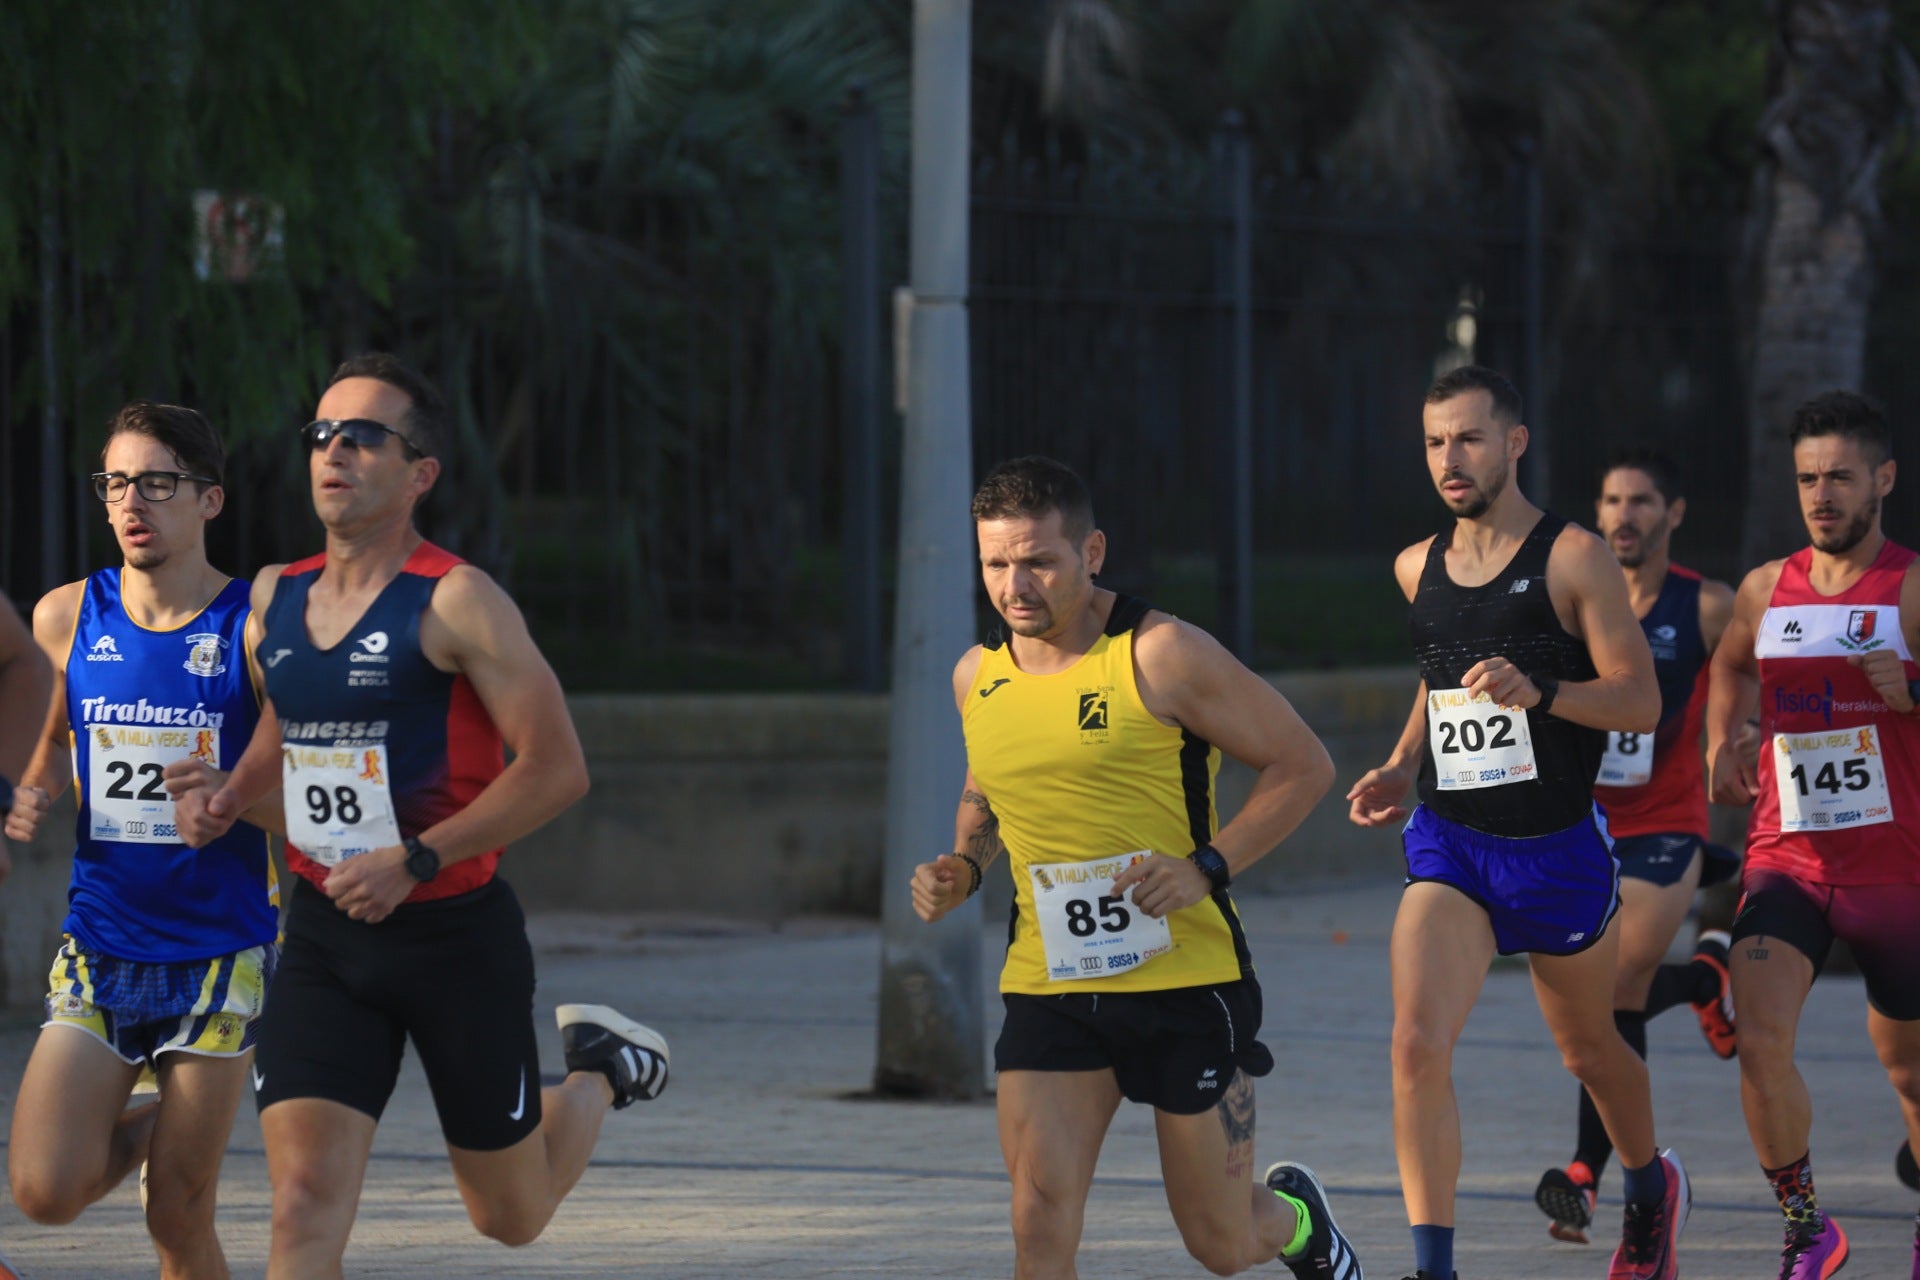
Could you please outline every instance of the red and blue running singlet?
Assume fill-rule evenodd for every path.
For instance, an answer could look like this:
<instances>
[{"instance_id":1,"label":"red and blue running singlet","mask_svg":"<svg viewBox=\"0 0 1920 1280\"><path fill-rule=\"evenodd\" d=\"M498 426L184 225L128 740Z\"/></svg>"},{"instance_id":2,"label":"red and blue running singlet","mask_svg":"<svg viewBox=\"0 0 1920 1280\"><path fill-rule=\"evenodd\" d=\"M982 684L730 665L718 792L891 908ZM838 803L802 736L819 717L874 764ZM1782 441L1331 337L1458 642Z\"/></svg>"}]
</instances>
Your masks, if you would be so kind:
<instances>
[{"instance_id":1,"label":"red and blue running singlet","mask_svg":"<svg viewBox=\"0 0 1920 1280\"><path fill-rule=\"evenodd\" d=\"M1594 794L1605 810L1610 833L1616 838L1654 834L1689 834L1707 838L1708 812L1701 737L1708 683L1708 653L1700 626L1701 575L1672 564L1654 604L1640 623L1652 652L1661 698L1661 719L1653 735L1609 732Z\"/></svg>"},{"instance_id":2,"label":"red and blue running singlet","mask_svg":"<svg viewBox=\"0 0 1920 1280\"><path fill-rule=\"evenodd\" d=\"M264 639L257 653L283 737L283 780L290 870L322 887L331 867L346 859L418 834L471 803L504 768L503 740L467 678L434 668L420 648L419 621L440 579L463 560L424 541L341 641L324 651L310 641L305 618L308 593L326 562L323 554L287 566L266 612ZM477 888L491 880L502 850L450 865L409 894L409 903L447 897Z\"/></svg>"},{"instance_id":3,"label":"red and blue running singlet","mask_svg":"<svg viewBox=\"0 0 1920 1280\"><path fill-rule=\"evenodd\" d=\"M1822 596L1809 584L1810 547L1786 560L1756 635L1755 650L1761 676L1759 789L1750 824L1747 867L1782 871L1804 881L1830 885L1920 883L1920 717L1894 712L1848 658L1883 649L1898 654L1909 681L1920 674L1904 639L1899 606L1902 583L1915 553L1888 540L1861 579L1839 595Z\"/></svg>"}]
</instances>

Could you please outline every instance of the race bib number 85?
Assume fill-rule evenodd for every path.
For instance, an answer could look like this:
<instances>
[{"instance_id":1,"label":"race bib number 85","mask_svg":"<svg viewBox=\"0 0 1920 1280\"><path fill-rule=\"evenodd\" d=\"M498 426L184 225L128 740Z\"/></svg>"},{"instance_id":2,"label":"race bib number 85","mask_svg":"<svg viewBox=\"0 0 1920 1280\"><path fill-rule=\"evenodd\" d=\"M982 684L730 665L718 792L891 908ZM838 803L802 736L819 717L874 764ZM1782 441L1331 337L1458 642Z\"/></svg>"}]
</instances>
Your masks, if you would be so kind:
<instances>
[{"instance_id":1,"label":"race bib number 85","mask_svg":"<svg viewBox=\"0 0 1920 1280\"><path fill-rule=\"evenodd\" d=\"M290 842L312 860L331 867L344 859L401 842L393 811L384 743L339 748L287 745L283 753L283 800Z\"/></svg>"},{"instance_id":2,"label":"race bib number 85","mask_svg":"<svg viewBox=\"0 0 1920 1280\"><path fill-rule=\"evenodd\" d=\"M1486 694L1470 695L1465 689L1443 690L1428 692L1429 744L1434 763L1437 787L1441 790L1466 790L1532 780L1538 776L1526 710L1493 702Z\"/></svg>"},{"instance_id":3,"label":"race bib number 85","mask_svg":"<svg viewBox=\"0 0 1920 1280\"><path fill-rule=\"evenodd\" d=\"M1169 922L1149 916L1123 895L1108 894L1113 879L1140 858L1150 856L1145 850L1103 860L1029 865L1028 870L1050 981L1075 981L1130 971L1171 950Z\"/></svg>"}]
</instances>

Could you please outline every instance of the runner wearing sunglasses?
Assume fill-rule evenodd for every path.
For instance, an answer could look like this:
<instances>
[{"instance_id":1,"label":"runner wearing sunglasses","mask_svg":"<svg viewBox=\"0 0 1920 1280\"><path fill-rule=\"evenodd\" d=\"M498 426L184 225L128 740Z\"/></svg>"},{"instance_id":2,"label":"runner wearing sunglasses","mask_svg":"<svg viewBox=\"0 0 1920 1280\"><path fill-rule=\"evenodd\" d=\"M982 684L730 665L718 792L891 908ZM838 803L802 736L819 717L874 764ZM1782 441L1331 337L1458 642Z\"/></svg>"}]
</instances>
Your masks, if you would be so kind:
<instances>
[{"instance_id":1,"label":"runner wearing sunglasses","mask_svg":"<svg viewBox=\"0 0 1920 1280\"><path fill-rule=\"evenodd\" d=\"M282 967L253 1080L275 1199L268 1277L339 1275L373 1136L410 1039L426 1073L463 1200L478 1230L509 1245L534 1240L585 1168L607 1109L658 1095L668 1079L667 1043L655 1032L599 1005L559 1007L568 1075L543 1091L532 1016L533 961L517 899L494 871L505 843L530 833L585 794L589 778L559 684L509 597L486 575L419 536L413 514L438 479L446 409L432 384L391 356L371 353L340 365L304 433L314 506L328 534L325 553L259 573L252 598L266 625L258 650L269 696L259 729L234 773L217 792L196 781L181 794L182 829L195 844L219 836L236 813L284 781L293 887Z\"/></svg>"},{"instance_id":2,"label":"runner wearing sunglasses","mask_svg":"<svg viewBox=\"0 0 1920 1280\"><path fill-rule=\"evenodd\" d=\"M218 1178L275 956L278 897L265 831L239 825L197 851L181 841L163 770L218 779L247 746L258 716L257 677L245 661L249 590L207 563L204 529L222 511L224 450L206 419L192 409L135 401L115 414L92 488L121 547L123 563L49 592L34 610L34 634L56 668L51 713L11 804L5 828L10 839L31 840L72 773L80 799L65 941L53 962L44 1024L16 1098L8 1156L12 1194L24 1214L41 1223L67 1223L146 1161L147 1222L166 1280L225 1277L228 1273L213 1223ZM125 1109L143 1066L156 1073L160 1101ZM279 811L270 797L250 818L272 825Z\"/></svg>"}]
</instances>

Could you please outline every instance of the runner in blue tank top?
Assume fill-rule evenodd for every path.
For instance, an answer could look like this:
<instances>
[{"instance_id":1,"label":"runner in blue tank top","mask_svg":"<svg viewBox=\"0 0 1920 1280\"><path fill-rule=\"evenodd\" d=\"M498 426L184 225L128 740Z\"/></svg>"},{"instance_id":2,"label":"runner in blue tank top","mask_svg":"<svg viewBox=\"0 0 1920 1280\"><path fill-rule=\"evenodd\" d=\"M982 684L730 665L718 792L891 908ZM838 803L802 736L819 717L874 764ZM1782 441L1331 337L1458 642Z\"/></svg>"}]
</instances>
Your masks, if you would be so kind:
<instances>
[{"instance_id":1,"label":"runner in blue tank top","mask_svg":"<svg viewBox=\"0 0 1920 1280\"><path fill-rule=\"evenodd\" d=\"M289 866L296 873L273 1007L265 1023L253 1084L275 1192L269 1275L339 1275L374 1133L410 1040L427 1076L467 1213L482 1232L511 1245L535 1239L587 1165L606 1110L656 1096L668 1081L668 1045L656 1032L601 1005L563 1005L557 1010L569 1074L544 1091L531 1015L535 977L522 914L509 886L493 874L503 845L533 831L585 794L587 769L559 684L510 599L489 577L419 537L413 512L438 479L447 412L436 389L394 357L370 353L340 366L303 434L315 508L327 532L325 555L260 572L252 596L266 627L258 648L269 694L257 733L226 784L181 795L180 828L196 847L222 836L235 813L284 784Z\"/></svg>"},{"instance_id":2,"label":"runner in blue tank top","mask_svg":"<svg viewBox=\"0 0 1920 1280\"><path fill-rule=\"evenodd\" d=\"M13 1198L34 1221L64 1224L146 1162L147 1222L167 1280L227 1276L214 1226L215 1186L275 959L278 899L266 833L242 823L205 849L190 849L180 838L165 773L217 781L245 750L258 718L256 679L245 658L250 617L247 588L207 564L204 527L222 510L224 453L211 427L194 410L135 401L114 416L93 488L120 543L124 564L53 590L35 608L34 632L57 669L52 715L7 816L9 837L29 840L72 775L79 795L75 856L64 942L52 965L44 1029L32 1053L15 1105L8 1157ZM143 1067L156 1073L161 1100L124 1109ZM268 803L247 814L260 823L277 823L278 804Z\"/></svg>"},{"instance_id":3,"label":"runner in blue tank top","mask_svg":"<svg viewBox=\"0 0 1920 1280\"><path fill-rule=\"evenodd\" d=\"M1395 562L1423 678L1410 717L1388 764L1365 774L1349 793L1351 819L1363 827L1402 822L1408 881L1392 934L1394 1123L1396 1147L1420 1280L1450 1280L1461 1141L1451 1078L1451 1053L1497 953L1529 953L1540 1007L1567 1065L1598 1100L1625 1167L1627 1214L1608 1280L1674 1280L1676 1241L1689 1204L1684 1171L1655 1144L1648 1071L1614 1026L1611 1001L1620 930L1609 927L1618 905L1617 866L1591 793L1608 730L1651 733L1661 711L1650 650L1630 606L1623 572L1598 538L1530 504L1510 479L1529 442L1518 391L1494 370L1468 365L1440 377L1427 392L1423 420L1428 470L1454 521L1435 537L1406 549ZM1402 804L1417 775L1422 803L1409 816Z\"/></svg>"}]
</instances>

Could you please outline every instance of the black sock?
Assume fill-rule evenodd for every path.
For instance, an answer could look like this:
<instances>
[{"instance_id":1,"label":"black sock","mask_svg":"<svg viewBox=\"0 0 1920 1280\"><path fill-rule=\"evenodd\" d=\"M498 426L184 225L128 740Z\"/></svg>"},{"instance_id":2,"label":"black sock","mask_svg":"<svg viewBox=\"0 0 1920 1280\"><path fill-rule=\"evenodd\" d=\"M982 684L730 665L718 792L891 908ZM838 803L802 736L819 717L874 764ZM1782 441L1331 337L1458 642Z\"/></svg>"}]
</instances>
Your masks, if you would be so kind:
<instances>
[{"instance_id":1,"label":"black sock","mask_svg":"<svg viewBox=\"0 0 1920 1280\"><path fill-rule=\"evenodd\" d=\"M1664 964L1658 967L1648 993L1645 1011L1648 1018L1681 1004L1702 1004L1718 998L1720 993L1719 973L1704 962L1692 961L1684 964Z\"/></svg>"},{"instance_id":2,"label":"black sock","mask_svg":"<svg viewBox=\"0 0 1920 1280\"><path fill-rule=\"evenodd\" d=\"M1613 1145L1599 1114L1588 1092L1582 1085L1579 1093L1577 1144L1575 1160L1587 1165L1597 1183L1613 1152ZM1644 1061L1646 1055L1646 1012L1616 1009L1613 1016L1622 1037Z\"/></svg>"}]
</instances>

